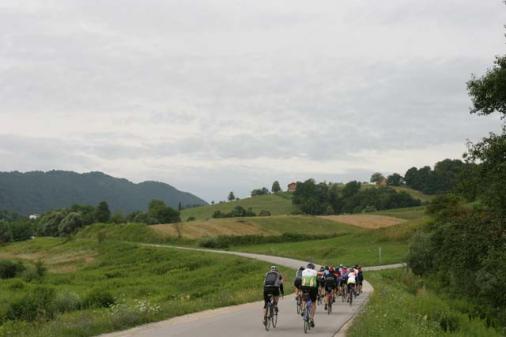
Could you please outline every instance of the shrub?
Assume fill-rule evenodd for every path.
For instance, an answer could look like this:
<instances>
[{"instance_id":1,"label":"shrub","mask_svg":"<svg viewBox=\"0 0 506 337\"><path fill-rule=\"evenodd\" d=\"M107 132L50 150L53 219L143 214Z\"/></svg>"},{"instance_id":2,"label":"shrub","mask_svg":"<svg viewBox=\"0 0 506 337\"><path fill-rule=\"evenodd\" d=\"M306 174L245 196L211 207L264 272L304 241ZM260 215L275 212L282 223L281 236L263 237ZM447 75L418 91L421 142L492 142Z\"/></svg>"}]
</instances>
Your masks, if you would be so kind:
<instances>
[{"instance_id":1,"label":"shrub","mask_svg":"<svg viewBox=\"0 0 506 337\"><path fill-rule=\"evenodd\" d=\"M423 275L429 273L433 268L433 252L431 238L430 234L427 234L419 231L413 236L411 246L410 244L407 260L408 265L416 275Z\"/></svg>"},{"instance_id":2,"label":"shrub","mask_svg":"<svg viewBox=\"0 0 506 337\"><path fill-rule=\"evenodd\" d=\"M54 305L55 295L54 289L45 287L37 287L17 300L10 304L7 314L7 318L13 320L18 320L33 321L41 319L51 319L54 317L55 309Z\"/></svg>"},{"instance_id":3,"label":"shrub","mask_svg":"<svg viewBox=\"0 0 506 337\"><path fill-rule=\"evenodd\" d=\"M271 216L271 212L267 210L262 210L259 212L259 216Z\"/></svg>"},{"instance_id":4,"label":"shrub","mask_svg":"<svg viewBox=\"0 0 506 337\"><path fill-rule=\"evenodd\" d=\"M63 292L57 294L54 303L55 310L62 313L67 312L78 310L81 306L81 300L78 294L71 292Z\"/></svg>"},{"instance_id":5,"label":"shrub","mask_svg":"<svg viewBox=\"0 0 506 337\"><path fill-rule=\"evenodd\" d=\"M194 221L197 219L193 216L189 216L191 217L188 217L186 221L189 222Z\"/></svg>"},{"instance_id":6,"label":"shrub","mask_svg":"<svg viewBox=\"0 0 506 337\"><path fill-rule=\"evenodd\" d=\"M84 307L92 308L95 307L109 307L115 303L115 299L109 291L104 289L97 288L90 291L84 299L83 304Z\"/></svg>"},{"instance_id":7,"label":"shrub","mask_svg":"<svg viewBox=\"0 0 506 337\"><path fill-rule=\"evenodd\" d=\"M20 262L8 260L0 260L0 278L2 279L6 279L15 277L25 270L25 269L24 265Z\"/></svg>"}]
</instances>

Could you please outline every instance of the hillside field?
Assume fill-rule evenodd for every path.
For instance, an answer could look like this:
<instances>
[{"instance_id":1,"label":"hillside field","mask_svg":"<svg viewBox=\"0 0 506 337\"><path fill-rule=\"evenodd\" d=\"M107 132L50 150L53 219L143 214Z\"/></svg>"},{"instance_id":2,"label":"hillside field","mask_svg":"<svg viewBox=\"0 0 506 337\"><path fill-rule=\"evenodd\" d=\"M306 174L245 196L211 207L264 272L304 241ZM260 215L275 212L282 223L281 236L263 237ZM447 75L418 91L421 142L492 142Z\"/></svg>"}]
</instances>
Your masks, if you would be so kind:
<instances>
[{"instance_id":1,"label":"hillside field","mask_svg":"<svg viewBox=\"0 0 506 337\"><path fill-rule=\"evenodd\" d=\"M235 206L240 206L246 209L250 208L257 214L263 210L271 211L271 215L287 215L297 213L297 211L292 204L291 198L292 194L287 192L280 192L280 193L257 196L229 202L225 202L212 205L208 205L184 209L181 212L181 220L186 221L189 217L193 217L197 220L206 220L211 219L214 212L218 210L222 212L230 212ZM433 196L429 196L405 186L401 186L399 187L392 187L398 191L403 191L408 193L415 198L419 199L423 202L427 202L433 199ZM362 188L376 188L375 185L367 184L369 185L362 185Z\"/></svg>"},{"instance_id":2,"label":"hillside field","mask_svg":"<svg viewBox=\"0 0 506 337\"><path fill-rule=\"evenodd\" d=\"M260 211L265 210L270 211L272 215L276 215L291 214L294 210L291 200L291 194L286 192L280 192L280 193L256 196L229 202L220 203L216 204L184 209L181 212L181 219L184 221L191 217L193 217L198 220L203 220L210 219L215 211L230 212L234 207L239 206L243 207L245 209L251 208L257 215Z\"/></svg>"},{"instance_id":3,"label":"hillside field","mask_svg":"<svg viewBox=\"0 0 506 337\"><path fill-rule=\"evenodd\" d=\"M253 301L261 299L263 275L270 268L268 263L227 255L182 251L171 248L146 247L124 242L76 239L69 241L52 238L40 238L33 240L0 247L0 259L22 260L27 269L17 277L0 280L0 337L35 337L85 337L147 323L202 310ZM34 278L34 262L42 260L49 272L41 278ZM281 268L285 274L293 274L289 269ZM234 281L229 283L229 275L234 275Z\"/></svg>"}]
</instances>

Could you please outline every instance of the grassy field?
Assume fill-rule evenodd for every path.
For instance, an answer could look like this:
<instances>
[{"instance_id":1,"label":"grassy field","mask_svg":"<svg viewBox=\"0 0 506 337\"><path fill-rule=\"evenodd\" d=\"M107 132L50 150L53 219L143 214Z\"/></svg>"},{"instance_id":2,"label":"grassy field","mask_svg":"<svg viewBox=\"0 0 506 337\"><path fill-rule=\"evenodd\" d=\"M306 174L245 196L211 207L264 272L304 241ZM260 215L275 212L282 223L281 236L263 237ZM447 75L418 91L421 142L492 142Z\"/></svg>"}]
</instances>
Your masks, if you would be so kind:
<instances>
[{"instance_id":1,"label":"grassy field","mask_svg":"<svg viewBox=\"0 0 506 337\"><path fill-rule=\"evenodd\" d=\"M425 337L496 337L503 336L503 334L491 328L487 328L486 322L478 317L472 317L476 312L470 304L463 300L447 297L443 294L439 294L424 285L423 280L404 270L391 270L386 271L366 273L365 278L371 282L375 290L366 308L355 320L346 336L353 337L381 337L402 336Z\"/></svg>"},{"instance_id":2,"label":"grassy field","mask_svg":"<svg viewBox=\"0 0 506 337\"><path fill-rule=\"evenodd\" d=\"M242 199L241 200L217 204L185 209L181 210L181 217L184 221L189 217L193 217L198 220L204 220L212 218L213 213L218 210L222 212L230 212L235 206L240 206L246 209L250 208L257 214L262 210L270 211L272 215L290 214L294 211L291 200L291 194L286 192L281 192L281 193L265 195Z\"/></svg>"},{"instance_id":3,"label":"grassy field","mask_svg":"<svg viewBox=\"0 0 506 337\"><path fill-rule=\"evenodd\" d=\"M0 248L0 257L24 261L27 270L18 277L2 280L0 284L0 336L65 337L82 337L125 328L201 310L258 300L262 298L261 288L263 273L268 270L269 264L237 257L176 250L169 248L142 247L132 243L77 239L65 242L61 239L40 238L30 241L8 245ZM41 278L33 278L33 262L43 260L49 272ZM230 282L229 275L234 275L234 282ZM293 273L283 268L284 273Z\"/></svg>"},{"instance_id":4,"label":"grassy field","mask_svg":"<svg viewBox=\"0 0 506 337\"><path fill-rule=\"evenodd\" d=\"M275 244L265 244L231 247L237 250L296 258L304 260L312 260L328 264L338 264L336 263L371 265L394 263L405 261L410 237L414 231L428 220L423 207L392 210L388 214L383 212L374 212L369 214L381 214L391 216L396 216L405 221L400 224L378 229L366 229L320 218L318 219L328 221L328 228L332 228L333 232L338 233L337 237L328 239L297 242L290 242ZM305 230L312 230L313 226L307 225ZM289 229L290 225L286 225L285 229ZM381 247L381 260L379 252ZM359 217L362 215L350 215Z\"/></svg>"},{"instance_id":5,"label":"grassy field","mask_svg":"<svg viewBox=\"0 0 506 337\"><path fill-rule=\"evenodd\" d=\"M262 235L266 236L275 235L280 235L284 233L307 234L327 234L340 233L345 227L347 231L354 228L338 222L318 217L310 216L280 215L280 216L235 218L213 219L205 221L195 221L177 224L167 224L148 226L159 235L173 238L177 237L177 229L178 227L182 238L189 239L196 239L221 235L229 236L250 235Z\"/></svg>"}]
</instances>

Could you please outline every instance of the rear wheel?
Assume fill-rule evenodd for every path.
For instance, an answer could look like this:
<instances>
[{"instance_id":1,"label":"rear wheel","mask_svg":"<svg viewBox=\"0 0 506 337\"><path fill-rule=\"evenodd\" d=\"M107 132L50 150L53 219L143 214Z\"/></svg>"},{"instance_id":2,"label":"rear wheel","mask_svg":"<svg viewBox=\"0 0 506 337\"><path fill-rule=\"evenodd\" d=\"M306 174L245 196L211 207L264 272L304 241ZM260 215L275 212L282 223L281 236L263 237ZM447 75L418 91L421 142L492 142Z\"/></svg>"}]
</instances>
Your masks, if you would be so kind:
<instances>
[{"instance_id":1,"label":"rear wheel","mask_svg":"<svg viewBox=\"0 0 506 337\"><path fill-rule=\"evenodd\" d=\"M329 295L328 298L327 311L329 315L332 311L332 303L333 299L332 295Z\"/></svg>"},{"instance_id":2,"label":"rear wheel","mask_svg":"<svg viewBox=\"0 0 506 337\"><path fill-rule=\"evenodd\" d=\"M272 306L271 309L271 317L270 317L271 319L272 327L275 328L277 324L277 320L278 316L274 306Z\"/></svg>"}]
</instances>

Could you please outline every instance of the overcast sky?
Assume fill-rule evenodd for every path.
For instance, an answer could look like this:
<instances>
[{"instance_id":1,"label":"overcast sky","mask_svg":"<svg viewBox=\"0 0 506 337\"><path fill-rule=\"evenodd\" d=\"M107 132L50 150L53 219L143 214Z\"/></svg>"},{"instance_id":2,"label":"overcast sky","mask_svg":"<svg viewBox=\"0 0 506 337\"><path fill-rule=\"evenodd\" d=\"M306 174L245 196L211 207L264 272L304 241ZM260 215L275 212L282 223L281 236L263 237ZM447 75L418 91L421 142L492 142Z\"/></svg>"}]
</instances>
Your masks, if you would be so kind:
<instances>
[{"instance_id":1,"label":"overcast sky","mask_svg":"<svg viewBox=\"0 0 506 337\"><path fill-rule=\"evenodd\" d=\"M501 126L498 117L479 117L468 114L470 103L465 84L473 72L479 76L491 66L495 55L506 53L505 37L506 7L500 0L350 0L340 1L260 0L100 1L0 0L0 171L65 169L81 172L98 170L134 181L159 180L194 193L209 201L225 199L230 190L243 197L254 187L268 186L277 178L282 184L311 177L334 181L367 180L372 171L404 173L409 167L431 164L446 157L459 158L465 150L466 139L476 140Z\"/></svg>"}]
</instances>

